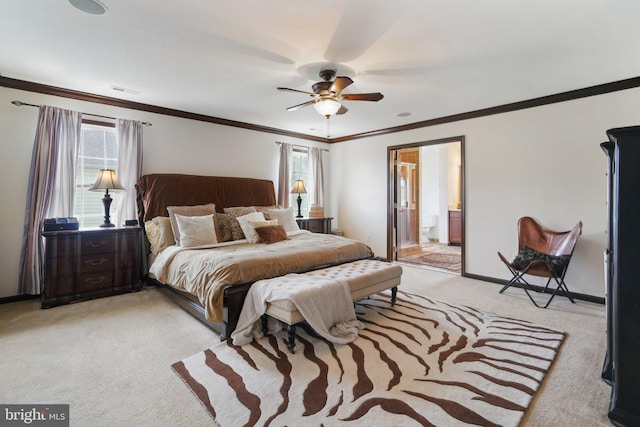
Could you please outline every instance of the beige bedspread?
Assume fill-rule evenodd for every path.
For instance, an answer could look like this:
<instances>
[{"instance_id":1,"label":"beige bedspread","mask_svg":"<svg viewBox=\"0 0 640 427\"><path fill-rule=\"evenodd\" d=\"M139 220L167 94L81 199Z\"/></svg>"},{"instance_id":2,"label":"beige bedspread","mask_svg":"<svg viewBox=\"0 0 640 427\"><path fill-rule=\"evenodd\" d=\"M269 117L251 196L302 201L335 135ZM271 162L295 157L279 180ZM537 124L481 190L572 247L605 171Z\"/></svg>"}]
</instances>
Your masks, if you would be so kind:
<instances>
[{"instance_id":1,"label":"beige bedspread","mask_svg":"<svg viewBox=\"0 0 640 427\"><path fill-rule=\"evenodd\" d=\"M223 322L223 291L227 286L249 283L290 273L302 272L373 256L372 250L365 244L354 240L334 235L311 233L306 230L290 234L290 239L269 245L241 243L214 245L195 249L191 248L170 247L164 250L156 259L150 269L150 276L163 283L196 295L205 309L207 319L214 322Z\"/></svg>"}]
</instances>

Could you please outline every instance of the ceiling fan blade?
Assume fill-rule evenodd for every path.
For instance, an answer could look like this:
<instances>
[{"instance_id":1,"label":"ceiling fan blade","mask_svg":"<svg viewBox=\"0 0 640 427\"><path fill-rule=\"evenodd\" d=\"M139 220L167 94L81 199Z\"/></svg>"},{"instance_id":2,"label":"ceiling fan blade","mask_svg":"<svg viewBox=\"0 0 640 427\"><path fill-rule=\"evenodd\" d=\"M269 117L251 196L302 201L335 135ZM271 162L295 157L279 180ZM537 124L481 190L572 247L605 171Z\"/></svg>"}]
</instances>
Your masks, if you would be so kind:
<instances>
[{"instance_id":1,"label":"ceiling fan blade","mask_svg":"<svg viewBox=\"0 0 640 427\"><path fill-rule=\"evenodd\" d=\"M287 111L294 111L309 105L313 105L315 102L315 100L312 100L287 108Z\"/></svg>"},{"instance_id":2,"label":"ceiling fan blade","mask_svg":"<svg viewBox=\"0 0 640 427\"><path fill-rule=\"evenodd\" d=\"M294 89L282 87L277 87L277 90L284 91L288 91L293 92L306 94L314 97L317 95L315 93Z\"/></svg>"},{"instance_id":3,"label":"ceiling fan blade","mask_svg":"<svg viewBox=\"0 0 640 427\"><path fill-rule=\"evenodd\" d=\"M340 108L335 114L339 115L344 114L349 110L343 105L342 104Z\"/></svg>"},{"instance_id":4,"label":"ceiling fan blade","mask_svg":"<svg viewBox=\"0 0 640 427\"><path fill-rule=\"evenodd\" d=\"M378 101L384 98L383 94L379 93L350 94L343 94L339 96L339 100L358 101Z\"/></svg>"},{"instance_id":5,"label":"ceiling fan blade","mask_svg":"<svg viewBox=\"0 0 640 427\"><path fill-rule=\"evenodd\" d=\"M331 40L324 54L324 58L330 62L339 63L351 62L365 54L375 43L379 39L396 24L399 18L403 13L405 8L397 6L397 2L379 2L375 7L371 7L372 2L365 0L354 0L345 2L345 6Z\"/></svg>"},{"instance_id":6,"label":"ceiling fan blade","mask_svg":"<svg viewBox=\"0 0 640 427\"><path fill-rule=\"evenodd\" d=\"M344 89L353 83L353 81L350 77L336 77L331 87L331 91L336 93L334 94L339 95L342 91Z\"/></svg>"}]
</instances>

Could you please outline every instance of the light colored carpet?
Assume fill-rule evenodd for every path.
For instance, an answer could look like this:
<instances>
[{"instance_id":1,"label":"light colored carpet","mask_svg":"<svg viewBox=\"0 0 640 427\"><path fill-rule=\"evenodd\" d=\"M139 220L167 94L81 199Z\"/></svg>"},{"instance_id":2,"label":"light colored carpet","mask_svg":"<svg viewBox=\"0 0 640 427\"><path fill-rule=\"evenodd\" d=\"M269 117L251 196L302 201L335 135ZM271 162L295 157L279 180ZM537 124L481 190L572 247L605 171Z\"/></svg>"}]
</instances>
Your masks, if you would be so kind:
<instances>
[{"instance_id":1,"label":"light colored carpet","mask_svg":"<svg viewBox=\"0 0 640 427\"><path fill-rule=\"evenodd\" d=\"M171 369L171 364L212 346L217 340L217 335L200 324L154 289L40 311L38 301L24 301L0 306L0 403L69 403L71 426L110 426L117 425L156 426L206 426L214 423L204 408ZM547 310L535 308L520 289L510 289L498 295L499 286L427 269L405 265L401 289L453 303L468 305L485 311L529 321L567 332L567 336L550 371L524 417L522 426L610 426L606 415L611 389L599 378L606 344L604 306L582 302L571 304L564 298L556 298Z\"/></svg>"},{"instance_id":2,"label":"light colored carpet","mask_svg":"<svg viewBox=\"0 0 640 427\"><path fill-rule=\"evenodd\" d=\"M221 426L259 425L403 426L415 425L458 426L517 426L549 368L564 337L563 333L528 322L479 311L471 307L452 304L399 290L396 304L392 306L390 291L357 302L356 309L358 319L366 325L354 342L347 345L335 345L322 338L306 325L297 328L295 355L288 352L286 331L238 347L222 343L174 364L173 368L181 377Z\"/></svg>"}]
</instances>

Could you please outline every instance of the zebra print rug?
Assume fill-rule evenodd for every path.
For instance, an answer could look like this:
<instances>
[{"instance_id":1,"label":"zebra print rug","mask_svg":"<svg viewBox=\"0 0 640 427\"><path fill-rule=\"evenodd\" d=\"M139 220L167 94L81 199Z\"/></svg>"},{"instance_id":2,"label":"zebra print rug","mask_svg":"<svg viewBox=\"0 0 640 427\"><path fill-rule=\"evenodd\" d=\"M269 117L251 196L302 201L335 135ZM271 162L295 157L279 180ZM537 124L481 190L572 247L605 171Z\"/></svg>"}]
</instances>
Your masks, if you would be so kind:
<instances>
[{"instance_id":1,"label":"zebra print rug","mask_svg":"<svg viewBox=\"0 0 640 427\"><path fill-rule=\"evenodd\" d=\"M240 348L224 342L171 366L185 382L220 426L454 426L474 425L487 426L517 426L553 361L564 338L564 333L523 321L482 312L470 307L455 305L399 291L396 305L391 308L389 293L383 293L361 301L356 306L357 317L367 325L356 341L347 345L334 345L320 338L304 324L297 327L296 353L290 354L286 346L286 332L262 338Z\"/></svg>"}]
</instances>

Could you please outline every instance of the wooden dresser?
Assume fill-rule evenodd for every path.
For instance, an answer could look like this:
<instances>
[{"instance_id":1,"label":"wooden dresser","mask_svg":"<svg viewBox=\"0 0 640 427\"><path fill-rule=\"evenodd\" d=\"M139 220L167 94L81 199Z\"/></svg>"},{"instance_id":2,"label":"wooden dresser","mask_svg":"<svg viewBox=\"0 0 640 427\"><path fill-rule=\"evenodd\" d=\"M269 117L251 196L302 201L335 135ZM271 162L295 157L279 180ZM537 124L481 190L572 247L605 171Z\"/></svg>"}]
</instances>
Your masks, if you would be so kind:
<instances>
[{"instance_id":1,"label":"wooden dresser","mask_svg":"<svg viewBox=\"0 0 640 427\"><path fill-rule=\"evenodd\" d=\"M42 300L42 308L49 308L59 305L129 292L137 291L142 287L140 261L141 227L131 227L104 229L93 229L70 231L56 231L44 232L45 242L45 267L44 290Z\"/></svg>"},{"instance_id":2,"label":"wooden dresser","mask_svg":"<svg viewBox=\"0 0 640 427\"><path fill-rule=\"evenodd\" d=\"M301 229L310 231L316 233L331 234L331 225L332 217L313 217L311 218L295 218L300 228Z\"/></svg>"}]
</instances>

